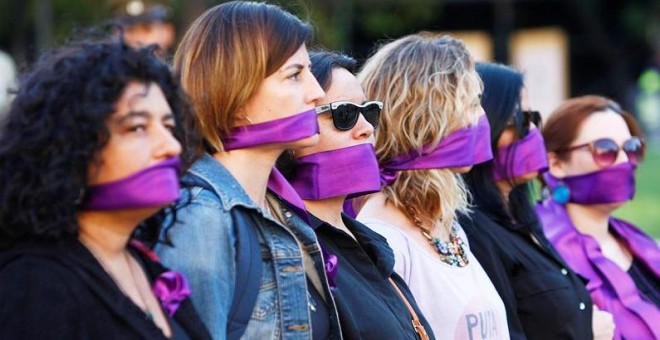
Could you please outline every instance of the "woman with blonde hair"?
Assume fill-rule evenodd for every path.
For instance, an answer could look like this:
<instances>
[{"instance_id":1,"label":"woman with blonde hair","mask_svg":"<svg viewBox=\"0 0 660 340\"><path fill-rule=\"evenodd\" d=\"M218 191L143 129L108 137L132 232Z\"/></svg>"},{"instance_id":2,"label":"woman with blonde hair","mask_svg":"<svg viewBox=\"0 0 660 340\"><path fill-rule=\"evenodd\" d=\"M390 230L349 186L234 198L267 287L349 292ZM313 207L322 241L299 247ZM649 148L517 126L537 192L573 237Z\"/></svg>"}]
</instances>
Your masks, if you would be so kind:
<instances>
[{"instance_id":1,"label":"woman with blonde hair","mask_svg":"<svg viewBox=\"0 0 660 340\"><path fill-rule=\"evenodd\" d=\"M468 192L458 173L466 171L473 165L491 159L489 127L479 100L482 87L472 59L463 43L455 38L428 33L420 33L401 38L383 46L366 63L358 76L368 98L380 98L384 103L379 129L376 133L376 150L385 186L382 191L369 197L358 215L358 220L386 237L395 254L395 269L408 285L437 338L466 338L509 339L504 305L487 275L469 250L466 236L456 221L456 212L468 213Z\"/></svg>"},{"instance_id":2,"label":"woman with blonde hair","mask_svg":"<svg viewBox=\"0 0 660 340\"><path fill-rule=\"evenodd\" d=\"M277 6L264 3L232 1L211 8L194 22L184 37L175 55L174 66L193 102L204 141L206 154L194 164L184 180L193 187L189 191L190 204L183 209L169 235L174 247L162 247L158 249L165 262L187 274L194 292L192 298L215 339L337 338L341 336L320 247L313 231L305 221L304 205L293 189L273 167L277 158L286 149L316 145L319 129L315 107L324 92L310 71L310 62L306 46L311 34L310 26Z\"/></svg>"}]
</instances>

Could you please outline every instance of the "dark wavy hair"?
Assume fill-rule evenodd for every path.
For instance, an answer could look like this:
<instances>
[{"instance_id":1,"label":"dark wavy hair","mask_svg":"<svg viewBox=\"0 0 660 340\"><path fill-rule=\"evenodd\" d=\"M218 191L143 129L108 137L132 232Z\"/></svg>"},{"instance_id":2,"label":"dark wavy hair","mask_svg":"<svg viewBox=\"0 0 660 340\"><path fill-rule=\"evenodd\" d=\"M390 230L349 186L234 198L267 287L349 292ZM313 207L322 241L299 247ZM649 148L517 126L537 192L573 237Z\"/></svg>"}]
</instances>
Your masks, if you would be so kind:
<instances>
[{"instance_id":1,"label":"dark wavy hair","mask_svg":"<svg viewBox=\"0 0 660 340\"><path fill-rule=\"evenodd\" d=\"M528 132L528 127L523 126L523 118L520 94L523 87L523 75L507 66L493 63L476 63L476 70L483 82L484 86L481 102L489 121L491 133L491 147L494 155L497 155L498 143L500 137L510 122L513 122L516 138L523 138ZM472 195L474 205L478 209L486 213L501 223L519 228L530 228L538 222L532 205L531 182L515 186L509 194L508 204L495 184L493 177L493 160L473 166L468 173L463 175Z\"/></svg>"},{"instance_id":2,"label":"dark wavy hair","mask_svg":"<svg viewBox=\"0 0 660 340\"><path fill-rule=\"evenodd\" d=\"M78 230L77 214L80 209L79 203L87 189L89 165L101 161L96 155L106 144L111 136L105 122L115 110L115 105L128 83L132 81L157 84L163 92L176 120L176 127L173 133L184 149L181 156L185 171L200 152L191 109L178 83L167 66L153 54L154 46L141 49L132 49L122 41L96 40L74 41L45 55L21 78L16 96L0 131L0 247L6 247L27 239L48 239L53 240L77 236ZM174 210L171 205L139 224L136 235L151 244L157 241L167 211Z\"/></svg>"}]
</instances>

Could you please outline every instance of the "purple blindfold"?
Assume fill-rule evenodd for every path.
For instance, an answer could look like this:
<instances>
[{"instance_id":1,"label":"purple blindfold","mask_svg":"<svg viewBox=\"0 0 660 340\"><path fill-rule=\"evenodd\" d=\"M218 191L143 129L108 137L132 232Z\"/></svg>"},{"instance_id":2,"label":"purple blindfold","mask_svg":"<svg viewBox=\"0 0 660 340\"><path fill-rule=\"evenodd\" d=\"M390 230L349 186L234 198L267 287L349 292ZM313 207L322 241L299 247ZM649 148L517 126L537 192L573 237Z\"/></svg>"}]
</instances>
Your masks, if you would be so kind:
<instances>
[{"instance_id":1,"label":"purple blindfold","mask_svg":"<svg viewBox=\"0 0 660 340\"><path fill-rule=\"evenodd\" d=\"M520 140L505 146L498 148L493 163L493 176L496 181L507 179L512 179L530 173L540 171L544 171L548 169L547 155L543 138L539 129L531 129L527 136Z\"/></svg>"},{"instance_id":2,"label":"purple blindfold","mask_svg":"<svg viewBox=\"0 0 660 340\"><path fill-rule=\"evenodd\" d=\"M310 137L319 133L319 128L316 111L314 108L292 116L270 121L237 127L233 128L229 134L223 141L224 149L229 150L240 149L269 144L293 142L299 140Z\"/></svg>"},{"instance_id":3,"label":"purple blindfold","mask_svg":"<svg viewBox=\"0 0 660 340\"><path fill-rule=\"evenodd\" d=\"M156 207L169 204L177 200L180 196L179 177L180 161L178 157L173 157L141 170L120 180L96 185L90 186L85 200L82 205L84 210L114 210Z\"/></svg>"},{"instance_id":4,"label":"purple blindfold","mask_svg":"<svg viewBox=\"0 0 660 340\"><path fill-rule=\"evenodd\" d=\"M548 172L544 174L545 181L553 193L559 187L564 186L568 188L568 202L587 205L594 204L603 204L624 202L633 199L635 192L635 170L636 166L630 162L626 162L585 174L573 176L568 176L560 179L555 177Z\"/></svg>"},{"instance_id":5,"label":"purple blindfold","mask_svg":"<svg viewBox=\"0 0 660 340\"><path fill-rule=\"evenodd\" d=\"M421 152L417 151L410 152L409 154L395 157L381 165L381 180L384 185L390 185L397 179L397 171L427 169L438 169L464 167L488 161L493 158L490 142L490 127L486 115L482 115L479 119L477 125L459 129L451 133L443 139L440 142L436 147L425 146Z\"/></svg>"},{"instance_id":6,"label":"purple blindfold","mask_svg":"<svg viewBox=\"0 0 660 340\"><path fill-rule=\"evenodd\" d=\"M312 154L297 159L296 166L291 182L293 186L303 199L318 200L334 197L345 196L351 198L380 191L381 187L378 164L373 145L369 142L355 146Z\"/></svg>"}]
</instances>

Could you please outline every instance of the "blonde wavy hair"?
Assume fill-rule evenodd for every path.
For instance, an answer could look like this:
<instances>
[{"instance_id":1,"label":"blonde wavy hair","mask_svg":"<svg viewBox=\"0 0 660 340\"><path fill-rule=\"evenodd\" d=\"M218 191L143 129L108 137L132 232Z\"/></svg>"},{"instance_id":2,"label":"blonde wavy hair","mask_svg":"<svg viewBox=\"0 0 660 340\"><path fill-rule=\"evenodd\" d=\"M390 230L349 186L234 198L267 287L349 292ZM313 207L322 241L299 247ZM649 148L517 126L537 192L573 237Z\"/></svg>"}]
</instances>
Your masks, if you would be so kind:
<instances>
[{"instance_id":1,"label":"blonde wavy hair","mask_svg":"<svg viewBox=\"0 0 660 340\"><path fill-rule=\"evenodd\" d=\"M462 41L447 35L439 35L427 31L403 37L385 44L365 63L358 76L368 98L376 98L384 102L380 124L376 134L376 153L381 164L398 156L421 150L426 145L436 146L445 136L458 129L478 123L480 96L483 87L475 68L474 62ZM457 211L469 213L469 193L461 176L448 169L430 169L399 172L397 180L382 191L391 202L412 220L433 227L437 221L448 231Z\"/></svg>"}]
</instances>

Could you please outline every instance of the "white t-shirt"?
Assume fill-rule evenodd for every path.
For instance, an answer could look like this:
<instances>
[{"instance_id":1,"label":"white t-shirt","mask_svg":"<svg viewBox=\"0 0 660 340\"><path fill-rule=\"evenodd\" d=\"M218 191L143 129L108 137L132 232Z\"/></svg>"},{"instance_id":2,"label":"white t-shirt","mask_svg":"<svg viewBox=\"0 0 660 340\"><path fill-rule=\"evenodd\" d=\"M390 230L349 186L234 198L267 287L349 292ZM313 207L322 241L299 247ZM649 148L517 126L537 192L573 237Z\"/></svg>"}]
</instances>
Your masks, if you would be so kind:
<instances>
[{"instance_id":1,"label":"white t-shirt","mask_svg":"<svg viewBox=\"0 0 660 340\"><path fill-rule=\"evenodd\" d=\"M505 307L499 295L485 272L469 249L467 253L469 264L464 267L452 266L441 261L438 254L430 252L408 236L401 229L374 218L367 218L360 221L386 238L395 254L395 271L405 280L414 296L419 307L432 328L437 339L473 340L488 339L509 339ZM467 247L468 241L464 231L458 226L459 235Z\"/></svg>"}]
</instances>

